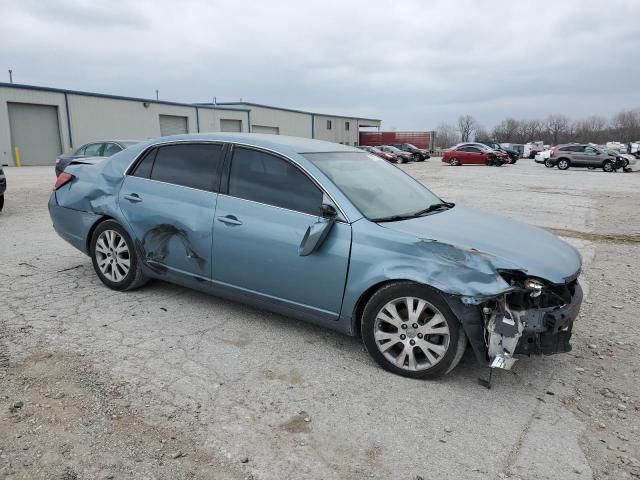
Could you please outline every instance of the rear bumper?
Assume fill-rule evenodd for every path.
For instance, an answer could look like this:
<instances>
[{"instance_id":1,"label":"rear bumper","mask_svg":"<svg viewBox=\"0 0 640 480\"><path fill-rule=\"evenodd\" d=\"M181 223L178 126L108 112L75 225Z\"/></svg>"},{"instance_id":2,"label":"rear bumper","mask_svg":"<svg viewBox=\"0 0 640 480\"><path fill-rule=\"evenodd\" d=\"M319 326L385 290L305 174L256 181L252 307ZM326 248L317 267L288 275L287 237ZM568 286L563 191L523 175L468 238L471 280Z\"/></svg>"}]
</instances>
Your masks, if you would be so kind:
<instances>
[{"instance_id":1,"label":"rear bumper","mask_svg":"<svg viewBox=\"0 0 640 480\"><path fill-rule=\"evenodd\" d=\"M59 205L56 198L56 192L53 192L49 198L48 207L53 226L58 235L83 253L88 254L88 236L93 226L101 217L100 215L67 208Z\"/></svg>"}]
</instances>

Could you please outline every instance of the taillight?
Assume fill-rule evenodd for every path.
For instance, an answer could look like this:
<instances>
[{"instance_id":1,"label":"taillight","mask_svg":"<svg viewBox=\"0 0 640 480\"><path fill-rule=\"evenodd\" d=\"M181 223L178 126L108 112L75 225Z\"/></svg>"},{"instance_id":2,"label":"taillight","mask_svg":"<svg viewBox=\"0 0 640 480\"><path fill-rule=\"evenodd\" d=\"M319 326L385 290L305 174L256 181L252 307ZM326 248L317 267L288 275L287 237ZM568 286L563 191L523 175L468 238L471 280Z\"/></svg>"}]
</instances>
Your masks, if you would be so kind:
<instances>
[{"instance_id":1,"label":"taillight","mask_svg":"<svg viewBox=\"0 0 640 480\"><path fill-rule=\"evenodd\" d=\"M558 147L556 146L551 149L551 156L555 157L557 152Z\"/></svg>"},{"instance_id":2,"label":"taillight","mask_svg":"<svg viewBox=\"0 0 640 480\"><path fill-rule=\"evenodd\" d=\"M64 172L62 172L57 178L54 186L54 190L57 190L65 185L71 181L75 178L74 175Z\"/></svg>"}]
</instances>

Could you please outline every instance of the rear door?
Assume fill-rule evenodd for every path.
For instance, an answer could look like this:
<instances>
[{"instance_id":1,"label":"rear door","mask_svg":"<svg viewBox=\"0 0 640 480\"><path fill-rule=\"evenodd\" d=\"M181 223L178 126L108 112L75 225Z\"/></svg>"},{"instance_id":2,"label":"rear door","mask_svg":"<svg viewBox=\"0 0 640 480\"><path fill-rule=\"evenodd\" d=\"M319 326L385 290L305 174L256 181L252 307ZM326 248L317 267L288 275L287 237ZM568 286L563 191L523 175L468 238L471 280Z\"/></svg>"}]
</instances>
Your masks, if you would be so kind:
<instances>
[{"instance_id":1,"label":"rear door","mask_svg":"<svg viewBox=\"0 0 640 480\"><path fill-rule=\"evenodd\" d=\"M223 185L224 194L219 197L214 228L213 257L215 261L213 268L214 281L254 295L259 299L317 317L336 320L340 311L347 273L351 240L351 226L342 220L335 223L326 240L317 251L307 256L299 256L299 247L308 227L319 221L320 207L324 200L322 191L311 178L289 160L257 149L235 146L229 168L228 185Z\"/></svg>"},{"instance_id":2,"label":"rear door","mask_svg":"<svg viewBox=\"0 0 640 480\"><path fill-rule=\"evenodd\" d=\"M209 279L211 275L211 257L213 221L219 188L224 148L222 144L208 143L180 143L153 148L146 152L127 175L119 194L119 205L145 263L160 274L167 271L180 276L199 277Z\"/></svg>"}]
</instances>

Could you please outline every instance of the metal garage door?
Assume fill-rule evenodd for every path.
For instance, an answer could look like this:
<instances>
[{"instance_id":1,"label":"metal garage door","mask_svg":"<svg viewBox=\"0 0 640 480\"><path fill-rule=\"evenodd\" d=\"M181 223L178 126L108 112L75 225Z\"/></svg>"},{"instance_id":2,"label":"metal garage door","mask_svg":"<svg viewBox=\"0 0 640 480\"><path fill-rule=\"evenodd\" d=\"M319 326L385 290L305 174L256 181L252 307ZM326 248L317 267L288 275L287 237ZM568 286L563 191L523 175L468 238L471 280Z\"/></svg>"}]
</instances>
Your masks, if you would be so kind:
<instances>
[{"instance_id":1,"label":"metal garage door","mask_svg":"<svg viewBox=\"0 0 640 480\"><path fill-rule=\"evenodd\" d=\"M275 134L278 135L279 133L279 127L263 126L257 125L253 125L252 128L252 132L255 133Z\"/></svg>"},{"instance_id":2,"label":"metal garage door","mask_svg":"<svg viewBox=\"0 0 640 480\"><path fill-rule=\"evenodd\" d=\"M54 165L56 156L61 154L62 150L58 117L58 108L54 106L8 102L8 106L10 133L14 162L16 158L16 147L19 147L21 165Z\"/></svg>"},{"instance_id":3,"label":"metal garage door","mask_svg":"<svg viewBox=\"0 0 640 480\"><path fill-rule=\"evenodd\" d=\"M224 119L220 119L220 128L221 132L242 132L242 120Z\"/></svg>"},{"instance_id":4,"label":"metal garage door","mask_svg":"<svg viewBox=\"0 0 640 480\"><path fill-rule=\"evenodd\" d=\"M184 134L188 133L188 118L183 116L163 115L159 115L160 125L160 130L161 136L173 135L178 134Z\"/></svg>"}]
</instances>

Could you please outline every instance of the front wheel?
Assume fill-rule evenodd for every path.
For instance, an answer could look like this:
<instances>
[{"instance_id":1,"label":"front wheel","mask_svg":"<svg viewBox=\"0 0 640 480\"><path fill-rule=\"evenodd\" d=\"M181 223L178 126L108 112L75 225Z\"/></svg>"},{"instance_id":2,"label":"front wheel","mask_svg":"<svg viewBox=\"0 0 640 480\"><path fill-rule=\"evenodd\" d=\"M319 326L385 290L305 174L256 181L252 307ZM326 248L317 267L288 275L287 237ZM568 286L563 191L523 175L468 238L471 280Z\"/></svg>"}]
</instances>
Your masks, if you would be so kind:
<instances>
[{"instance_id":1,"label":"front wheel","mask_svg":"<svg viewBox=\"0 0 640 480\"><path fill-rule=\"evenodd\" d=\"M431 288L411 282L398 282L387 285L376 292L366 304L362 318L362 336L365 347L369 353L384 369L403 376L420 379L436 378L449 372L458 364L466 347L466 337L459 322L441 295Z\"/></svg>"},{"instance_id":2,"label":"front wheel","mask_svg":"<svg viewBox=\"0 0 640 480\"><path fill-rule=\"evenodd\" d=\"M4 206L4 194L3 194L1 195L0 196L0 210L1 212Z\"/></svg>"},{"instance_id":3,"label":"front wheel","mask_svg":"<svg viewBox=\"0 0 640 480\"><path fill-rule=\"evenodd\" d=\"M113 220L107 220L97 226L92 236L90 252L94 269L102 282L108 287L115 290L131 290L141 286L148 280L142 271L141 263L136 252L132 239L120 224Z\"/></svg>"},{"instance_id":4,"label":"front wheel","mask_svg":"<svg viewBox=\"0 0 640 480\"><path fill-rule=\"evenodd\" d=\"M449 164L452 166L459 166L461 165L459 160L455 157L449 160Z\"/></svg>"},{"instance_id":5,"label":"front wheel","mask_svg":"<svg viewBox=\"0 0 640 480\"><path fill-rule=\"evenodd\" d=\"M549 159L545 159L544 163L545 167L549 168L553 168L554 166L553 162Z\"/></svg>"},{"instance_id":6,"label":"front wheel","mask_svg":"<svg viewBox=\"0 0 640 480\"><path fill-rule=\"evenodd\" d=\"M610 173L615 171L615 167L613 163L613 162L606 160L608 161L603 162L602 168L604 172Z\"/></svg>"}]
</instances>

